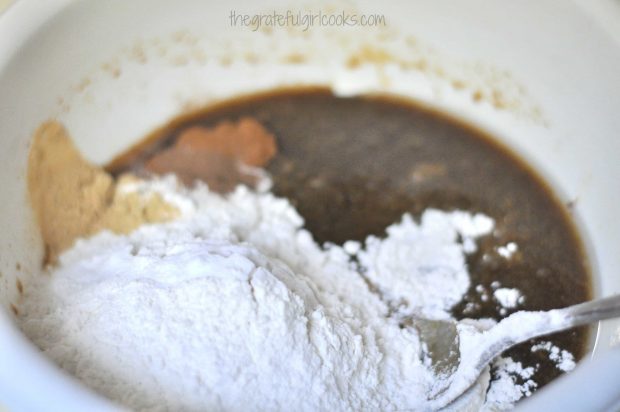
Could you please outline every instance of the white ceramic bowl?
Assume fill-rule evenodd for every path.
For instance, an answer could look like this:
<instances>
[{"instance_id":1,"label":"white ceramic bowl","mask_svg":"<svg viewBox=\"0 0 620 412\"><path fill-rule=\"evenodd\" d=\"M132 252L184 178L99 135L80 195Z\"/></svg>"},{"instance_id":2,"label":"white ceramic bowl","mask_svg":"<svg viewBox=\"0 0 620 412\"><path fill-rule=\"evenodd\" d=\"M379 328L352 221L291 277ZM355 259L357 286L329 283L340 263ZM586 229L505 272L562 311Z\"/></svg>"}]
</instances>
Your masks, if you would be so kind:
<instances>
[{"instance_id":1,"label":"white ceramic bowl","mask_svg":"<svg viewBox=\"0 0 620 412\"><path fill-rule=\"evenodd\" d=\"M38 275L43 250L27 200L25 173L29 141L37 125L52 116L64 122L88 158L103 163L151 130L185 110L235 95L285 85L312 84L328 85L341 94L380 91L405 95L456 114L488 130L527 159L552 183L564 201L576 200L575 215L586 240L595 273L596 296L620 292L620 220L616 215L620 198L620 114L620 4L601 0L583 5L559 0L504 2L394 1L379 5L368 1L295 4L289 1L272 0L265 2L238 1L226 4L205 0L170 1L166 0L50 1L18 0L0 18L0 225L0 403L16 410L104 410L112 407L44 359L14 327L11 305L20 305L15 279ZM231 11L238 15L265 12L296 13L303 10L385 15L386 27L261 28L231 26ZM619 323L608 322L599 329L596 353L606 351Z\"/></svg>"}]
</instances>

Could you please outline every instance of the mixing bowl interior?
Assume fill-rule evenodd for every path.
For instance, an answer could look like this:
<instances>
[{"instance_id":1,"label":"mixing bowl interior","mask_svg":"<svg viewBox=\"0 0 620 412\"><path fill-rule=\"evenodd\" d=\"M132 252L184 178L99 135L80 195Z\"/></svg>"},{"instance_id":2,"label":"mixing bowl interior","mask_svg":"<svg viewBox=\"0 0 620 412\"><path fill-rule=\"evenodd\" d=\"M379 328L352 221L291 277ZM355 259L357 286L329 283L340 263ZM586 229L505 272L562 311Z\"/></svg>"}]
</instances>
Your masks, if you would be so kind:
<instances>
[{"instance_id":1,"label":"mixing bowl interior","mask_svg":"<svg viewBox=\"0 0 620 412\"><path fill-rule=\"evenodd\" d=\"M15 343L3 356L41 371L42 378L59 374L16 331L10 320L17 314L21 298L18 283L26 284L29 276L39 276L43 251L26 193L26 169L30 137L40 122L53 117L65 123L79 147L89 159L102 164L157 127L184 111L240 94L292 85L323 85L345 96L365 92L386 92L418 100L478 125L528 161L553 187L561 201L570 202L593 267L596 296L620 291L620 278L614 275L619 265L620 224L614 213L620 196L617 189L620 118L616 113L620 103L620 48L615 40L575 4L559 1L528 1L513 5L480 2L448 5L443 2L393 2L382 5L379 12L385 15L388 27L373 30L313 28L310 33L231 27L230 12L253 13L262 10L285 10L292 7L285 1L227 3L192 0L179 3L162 0L111 1L105 2L68 1L40 2L21 0L0 17L0 137L3 148L0 152L2 199L0 250L0 336ZM20 371L1 377L8 402L19 401ZM600 350L605 350L619 323L607 322L599 333ZM57 382L56 394L84 392L80 387ZM384 59L361 57L360 50L389 50ZM352 8L361 12L378 13L374 3L361 1ZM499 90L510 104L493 104L493 90ZM50 389L51 378L28 384ZM490 92L477 93L486 81L493 83ZM409 62L426 61L426 67L403 64L403 57Z\"/></svg>"}]
</instances>

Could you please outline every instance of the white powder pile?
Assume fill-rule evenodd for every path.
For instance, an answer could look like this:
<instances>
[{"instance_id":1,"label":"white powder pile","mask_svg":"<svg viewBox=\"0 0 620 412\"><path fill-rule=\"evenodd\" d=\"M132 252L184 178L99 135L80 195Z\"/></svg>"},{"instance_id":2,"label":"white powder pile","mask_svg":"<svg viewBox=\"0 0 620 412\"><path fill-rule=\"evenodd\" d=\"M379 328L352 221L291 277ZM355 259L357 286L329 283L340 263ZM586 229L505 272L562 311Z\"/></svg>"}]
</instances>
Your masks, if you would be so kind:
<instances>
[{"instance_id":1,"label":"white powder pile","mask_svg":"<svg viewBox=\"0 0 620 412\"><path fill-rule=\"evenodd\" d=\"M511 309L516 308L519 302L522 297L521 293L518 289L512 288L499 288L494 291L494 296L498 303L504 308Z\"/></svg>"},{"instance_id":2,"label":"white powder pile","mask_svg":"<svg viewBox=\"0 0 620 412\"><path fill-rule=\"evenodd\" d=\"M498 254L506 259L510 259L518 250L518 245L514 242L510 242L506 244L507 245L497 247L497 250L496 248Z\"/></svg>"},{"instance_id":3,"label":"white powder pile","mask_svg":"<svg viewBox=\"0 0 620 412\"><path fill-rule=\"evenodd\" d=\"M387 228L387 239L382 239L372 236L367 239L366 248L357 254L360 262L366 270L365 274L371 282L379 287L385 297L392 301L403 301L411 312L430 317L442 317L446 310L458 303L470 285L470 281L465 262L465 252L475 252L475 238L488 233L493 229L493 222L489 217L458 211L447 213L431 209L424 212L419 227L409 215L405 215L400 223ZM458 235L463 239L460 243L456 241Z\"/></svg>"},{"instance_id":4,"label":"white powder pile","mask_svg":"<svg viewBox=\"0 0 620 412\"><path fill-rule=\"evenodd\" d=\"M493 296L495 300L501 306L499 310L500 315L505 316L508 312L508 310L512 310L516 309L518 305L522 304L524 301L524 297L520 290L515 288L498 288L493 291Z\"/></svg>"},{"instance_id":5,"label":"white powder pile","mask_svg":"<svg viewBox=\"0 0 620 412\"><path fill-rule=\"evenodd\" d=\"M524 396L530 396L533 390L537 387L537 383L531 379L535 372L535 368L530 366L526 368L519 362L515 362L510 357L498 359L494 364L495 370L492 383L487 396L487 404L493 404L495 410L507 410L512 409L514 403Z\"/></svg>"},{"instance_id":6,"label":"white powder pile","mask_svg":"<svg viewBox=\"0 0 620 412\"><path fill-rule=\"evenodd\" d=\"M426 211L417 223L408 215L388 228L386 238L371 237L363 244L348 242L343 246L320 247L303 227L303 220L288 201L266 192L256 193L242 187L224 198L201 185L192 190L181 189L171 177L153 181L128 184L126 189L147 193L157 191L182 211L182 218L170 223L144 226L126 236L106 232L79 242L60 257L59 266L27 288L21 328L49 357L97 391L127 407L139 410L370 410L428 410L427 396L435 380L415 330L399 327L399 317L411 313L444 318L470 285L464 256L475 249L475 238L490 232L494 224L488 217L461 212ZM507 408L529 391L532 385L517 384L510 376L524 373L520 367L501 367L485 401L488 377L467 401L470 410Z\"/></svg>"},{"instance_id":7,"label":"white powder pile","mask_svg":"<svg viewBox=\"0 0 620 412\"><path fill-rule=\"evenodd\" d=\"M571 353L558 347L551 342L545 341L540 343L533 345L531 349L532 352L538 352L540 351L547 352L550 360L554 362L554 363L558 369L564 372L570 371L574 369L576 365L574 357Z\"/></svg>"}]
</instances>

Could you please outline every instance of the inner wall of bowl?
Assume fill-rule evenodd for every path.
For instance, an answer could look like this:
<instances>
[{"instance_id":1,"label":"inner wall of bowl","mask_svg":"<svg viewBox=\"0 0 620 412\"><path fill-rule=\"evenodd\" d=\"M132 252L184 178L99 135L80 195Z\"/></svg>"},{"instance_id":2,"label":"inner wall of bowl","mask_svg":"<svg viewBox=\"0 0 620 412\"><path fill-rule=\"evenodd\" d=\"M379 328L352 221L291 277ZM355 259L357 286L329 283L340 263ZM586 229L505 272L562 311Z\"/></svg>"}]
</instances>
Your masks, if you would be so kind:
<instances>
[{"instance_id":1,"label":"inner wall of bowl","mask_svg":"<svg viewBox=\"0 0 620 412\"><path fill-rule=\"evenodd\" d=\"M616 248L620 241L620 222L615 217L614 205L620 200L616 185L620 164L613 159L620 150L620 121L612 109L619 107L620 85L615 79L620 60L618 48L577 9L561 1L530 1L514 6L473 2L462 6L452 3L449 10L434 2L396 2L382 5L379 10L370 3L343 6L349 13L380 13L386 17L386 27L364 28L323 27L254 29L231 25L230 15L302 10L285 2L224 4L202 0L187 0L183 5L163 0L110 1L106 2L61 2L36 9L27 1L14 5L3 18L21 28L10 44L0 41L0 136L2 140L0 185L3 189L0 246L0 301L10 316L21 299L16 280L39 274L42 249L26 193L26 166L30 139L38 124L51 117L65 123L80 149L91 160L101 164L177 114L229 97L282 86L325 85L344 95L368 92L395 93L434 105L484 127L527 159L556 187L562 200L576 201L575 209L593 264L603 274L597 282L597 293L610 294L620 290L620 279L613 276L620 263ZM617 324L608 323L602 331L605 347ZM573 28L590 23L587 43ZM542 23L551 10L554 16L554 28ZM597 78L590 76L591 61L597 61ZM559 44L571 44L573 48L558 48Z\"/></svg>"}]
</instances>

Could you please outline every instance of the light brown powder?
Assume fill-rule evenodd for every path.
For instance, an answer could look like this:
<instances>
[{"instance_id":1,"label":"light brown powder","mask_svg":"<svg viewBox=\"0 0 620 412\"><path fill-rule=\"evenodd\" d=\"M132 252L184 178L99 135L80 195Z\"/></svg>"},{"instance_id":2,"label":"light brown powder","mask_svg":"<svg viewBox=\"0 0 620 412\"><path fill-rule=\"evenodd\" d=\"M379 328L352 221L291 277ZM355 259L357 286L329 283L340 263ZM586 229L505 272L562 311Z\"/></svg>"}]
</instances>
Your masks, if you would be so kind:
<instances>
[{"instance_id":1,"label":"light brown powder","mask_svg":"<svg viewBox=\"0 0 620 412\"><path fill-rule=\"evenodd\" d=\"M28 168L28 186L30 199L41 231L46 253L46 262L54 263L60 253L73 245L77 238L91 235L105 229L118 233L127 233L144 223L151 223L167 221L176 217L179 212L177 208L165 202L160 196L154 195L146 197L138 193L121 190L124 181L130 180L132 177L123 177L117 182L101 168L90 163L83 158L73 144L67 132L62 125L54 121L48 121L39 127L34 136L30 152Z\"/></svg>"}]
</instances>

